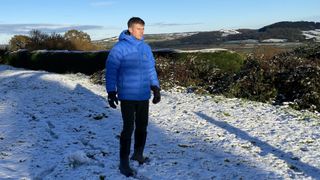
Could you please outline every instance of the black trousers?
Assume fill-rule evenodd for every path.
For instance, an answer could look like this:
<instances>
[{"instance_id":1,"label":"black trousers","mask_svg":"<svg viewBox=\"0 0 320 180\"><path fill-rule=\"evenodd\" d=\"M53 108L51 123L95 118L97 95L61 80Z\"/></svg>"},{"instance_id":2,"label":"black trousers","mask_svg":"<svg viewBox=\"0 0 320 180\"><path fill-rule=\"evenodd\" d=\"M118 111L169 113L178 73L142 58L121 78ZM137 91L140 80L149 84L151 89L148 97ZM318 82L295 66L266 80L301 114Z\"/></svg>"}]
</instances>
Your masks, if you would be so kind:
<instances>
[{"instance_id":1,"label":"black trousers","mask_svg":"<svg viewBox=\"0 0 320 180\"><path fill-rule=\"evenodd\" d=\"M146 142L147 132L148 119L149 105L149 100L143 101L132 101L122 100L120 103L123 122L123 128L121 133L120 142L120 159L128 159L129 154L130 156L131 139L133 132L135 126L134 140L135 138L135 143L134 148L136 153L136 151L143 153L143 150Z\"/></svg>"}]
</instances>

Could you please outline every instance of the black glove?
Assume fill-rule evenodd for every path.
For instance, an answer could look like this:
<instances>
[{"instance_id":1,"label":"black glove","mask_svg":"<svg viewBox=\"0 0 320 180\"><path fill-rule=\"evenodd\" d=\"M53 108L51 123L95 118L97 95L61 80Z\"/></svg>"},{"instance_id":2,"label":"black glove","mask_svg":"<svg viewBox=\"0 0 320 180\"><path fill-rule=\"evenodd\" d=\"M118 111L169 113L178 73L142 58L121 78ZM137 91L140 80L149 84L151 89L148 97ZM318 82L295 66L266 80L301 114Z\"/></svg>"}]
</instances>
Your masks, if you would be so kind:
<instances>
[{"instance_id":1,"label":"black glove","mask_svg":"<svg viewBox=\"0 0 320 180\"><path fill-rule=\"evenodd\" d=\"M153 104L156 104L160 102L161 98L160 92L160 88L156 86L151 86L151 90L153 91L153 96L154 94L153 101L152 99Z\"/></svg>"},{"instance_id":2,"label":"black glove","mask_svg":"<svg viewBox=\"0 0 320 180\"><path fill-rule=\"evenodd\" d=\"M117 93L113 91L112 91L108 93L108 100L110 107L114 108L115 110L116 108L115 102L118 106L118 99L116 95Z\"/></svg>"}]
</instances>

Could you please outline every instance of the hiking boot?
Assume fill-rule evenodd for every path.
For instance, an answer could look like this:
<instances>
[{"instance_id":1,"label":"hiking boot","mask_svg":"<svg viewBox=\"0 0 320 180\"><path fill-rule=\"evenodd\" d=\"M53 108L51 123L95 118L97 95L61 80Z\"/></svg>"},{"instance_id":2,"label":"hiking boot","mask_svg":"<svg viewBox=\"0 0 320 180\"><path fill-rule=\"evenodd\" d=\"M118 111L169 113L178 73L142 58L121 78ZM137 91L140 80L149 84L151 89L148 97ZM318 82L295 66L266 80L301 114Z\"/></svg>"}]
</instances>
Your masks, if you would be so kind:
<instances>
[{"instance_id":1,"label":"hiking boot","mask_svg":"<svg viewBox=\"0 0 320 180\"><path fill-rule=\"evenodd\" d=\"M135 171L129 166L129 160L120 160L120 164L119 169L121 174L125 175L127 177L133 176L135 175Z\"/></svg>"},{"instance_id":2,"label":"hiking boot","mask_svg":"<svg viewBox=\"0 0 320 180\"><path fill-rule=\"evenodd\" d=\"M150 159L147 157L142 156L144 155L139 155L135 153L134 153L130 159L133 160L137 161L140 165L144 164L145 163L150 162Z\"/></svg>"}]
</instances>

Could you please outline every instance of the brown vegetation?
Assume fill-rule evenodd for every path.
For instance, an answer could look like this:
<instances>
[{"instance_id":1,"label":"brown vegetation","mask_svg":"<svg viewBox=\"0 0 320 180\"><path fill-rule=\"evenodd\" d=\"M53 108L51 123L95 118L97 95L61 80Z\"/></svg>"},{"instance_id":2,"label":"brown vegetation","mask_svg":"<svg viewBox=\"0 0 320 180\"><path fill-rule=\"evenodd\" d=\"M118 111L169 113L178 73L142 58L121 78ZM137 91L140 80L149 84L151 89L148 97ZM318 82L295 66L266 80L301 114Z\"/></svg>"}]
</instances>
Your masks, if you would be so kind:
<instances>
[{"instance_id":1,"label":"brown vegetation","mask_svg":"<svg viewBox=\"0 0 320 180\"><path fill-rule=\"evenodd\" d=\"M69 30L63 35L55 33L49 34L44 33L38 30L32 30L29 36L21 35L16 35L12 37L9 43L9 51L15 51L20 49L37 50L47 49L48 50L84 50L82 51L98 50L102 48L98 46L93 44L90 37L87 33L81 31L75 30Z\"/></svg>"}]
</instances>

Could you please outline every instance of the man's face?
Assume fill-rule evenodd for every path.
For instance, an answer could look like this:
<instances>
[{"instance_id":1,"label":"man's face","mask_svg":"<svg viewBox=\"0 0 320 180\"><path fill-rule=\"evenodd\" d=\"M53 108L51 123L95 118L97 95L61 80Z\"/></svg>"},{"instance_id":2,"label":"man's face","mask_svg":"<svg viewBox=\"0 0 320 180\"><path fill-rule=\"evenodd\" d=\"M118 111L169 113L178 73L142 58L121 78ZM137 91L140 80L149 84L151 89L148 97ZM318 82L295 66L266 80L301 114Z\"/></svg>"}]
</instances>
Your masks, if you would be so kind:
<instances>
[{"instance_id":1,"label":"man's face","mask_svg":"<svg viewBox=\"0 0 320 180\"><path fill-rule=\"evenodd\" d=\"M140 24L133 24L130 28L129 26L129 32L132 33L130 34L136 38L136 39L141 40L144 34L144 25Z\"/></svg>"}]
</instances>

